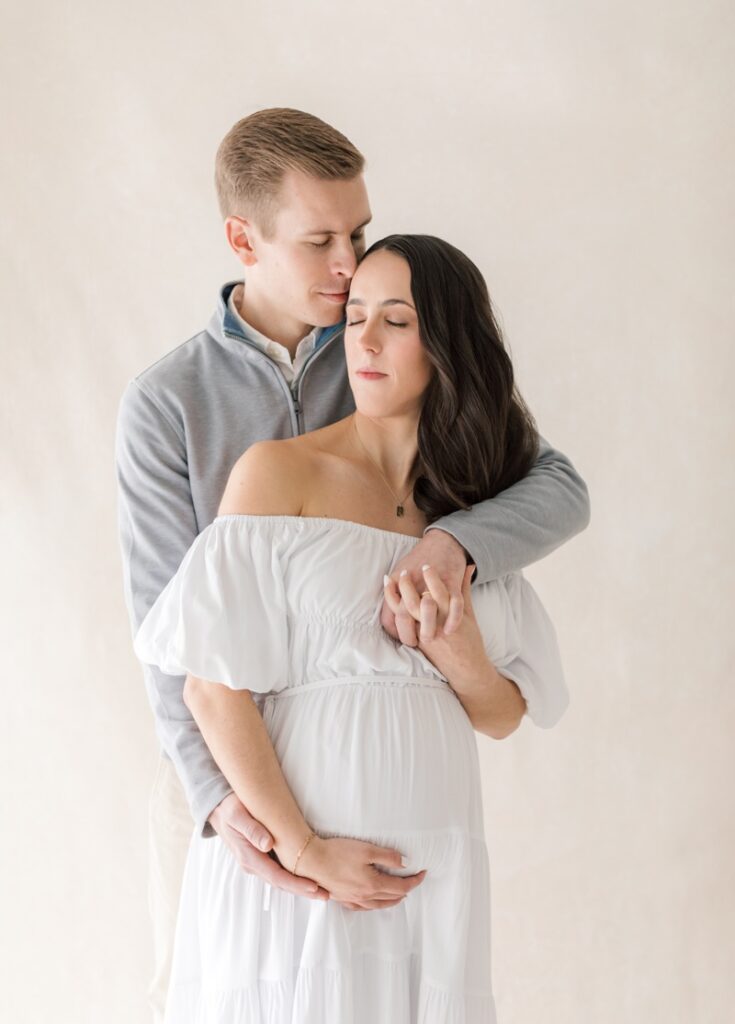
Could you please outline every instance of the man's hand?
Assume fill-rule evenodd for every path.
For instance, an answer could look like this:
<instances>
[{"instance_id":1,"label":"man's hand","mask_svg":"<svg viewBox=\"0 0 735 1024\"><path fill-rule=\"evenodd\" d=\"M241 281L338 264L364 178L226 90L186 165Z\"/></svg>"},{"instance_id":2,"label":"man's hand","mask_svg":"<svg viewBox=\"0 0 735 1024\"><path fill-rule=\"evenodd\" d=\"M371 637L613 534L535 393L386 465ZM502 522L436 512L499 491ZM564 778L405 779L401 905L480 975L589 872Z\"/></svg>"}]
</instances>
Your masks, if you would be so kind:
<instances>
[{"instance_id":1,"label":"man's hand","mask_svg":"<svg viewBox=\"0 0 735 1024\"><path fill-rule=\"evenodd\" d=\"M250 815L235 793L230 793L211 813L208 820L219 836L228 847L243 870L260 878L271 885L296 895L325 900L329 898L329 893L311 879L297 876L284 869L269 853L273 846L273 839L269 832Z\"/></svg>"},{"instance_id":2,"label":"man's hand","mask_svg":"<svg viewBox=\"0 0 735 1024\"><path fill-rule=\"evenodd\" d=\"M449 594L449 609L443 629L444 635L450 635L458 628L462 620L464 609L462 587L467 565L466 551L451 534L437 528L429 531L404 559L396 565L390 578L398 583L402 571L406 570L408 576L420 593L427 589L423 579L422 566L429 565L437 571ZM418 621L408 610L403 600L395 614L384 598L381 614L381 625L394 638L408 646L414 647L418 645ZM434 637L436 630L436 619L424 624L424 637L428 640Z\"/></svg>"}]
</instances>

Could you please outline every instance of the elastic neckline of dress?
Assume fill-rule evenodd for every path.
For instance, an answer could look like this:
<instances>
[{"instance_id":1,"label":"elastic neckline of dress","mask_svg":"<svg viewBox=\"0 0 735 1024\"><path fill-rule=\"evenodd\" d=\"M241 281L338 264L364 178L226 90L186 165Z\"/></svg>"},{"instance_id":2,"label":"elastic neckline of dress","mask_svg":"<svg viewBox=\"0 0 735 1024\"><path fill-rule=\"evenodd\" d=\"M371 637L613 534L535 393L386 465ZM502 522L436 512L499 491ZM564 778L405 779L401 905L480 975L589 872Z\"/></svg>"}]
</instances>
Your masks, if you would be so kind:
<instances>
[{"instance_id":1,"label":"elastic neckline of dress","mask_svg":"<svg viewBox=\"0 0 735 1024\"><path fill-rule=\"evenodd\" d=\"M304 516L292 515L263 515L239 513L230 513L216 516L213 522L229 520L240 520L244 519L265 520L294 521L302 523L307 522L341 524L346 526L381 534L397 537L410 541L420 541L421 537L383 529L354 521L331 517Z\"/></svg>"}]
</instances>

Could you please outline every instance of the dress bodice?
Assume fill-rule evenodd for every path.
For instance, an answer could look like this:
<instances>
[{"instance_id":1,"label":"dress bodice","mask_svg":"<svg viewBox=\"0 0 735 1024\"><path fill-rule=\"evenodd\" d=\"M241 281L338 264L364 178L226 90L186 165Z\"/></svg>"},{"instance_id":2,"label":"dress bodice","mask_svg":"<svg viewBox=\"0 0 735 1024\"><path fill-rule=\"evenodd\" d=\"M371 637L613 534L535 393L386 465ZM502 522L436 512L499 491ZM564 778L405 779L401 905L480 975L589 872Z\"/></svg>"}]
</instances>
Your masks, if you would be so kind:
<instances>
[{"instance_id":1,"label":"dress bodice","mask_svg":"<svg viewBox=\"0 0 735 1024\"><path fill-rule=\"evenodd\" d=\"M419 538L340 519L288 516L223 515L201 532L143 623L136 638L136 652L143 661L158 665L169 675L191 675L258 693L268 693L325 680L355 676L418 677L447 681L422 652L394 640L380 625L384 577L419 542ZM520 572L499 579L472 587L472 603L488 656L500 672L516 682L527 701L529 715L540 725L553 725L568 703L554 629L536 593Z\"/></svg>"}]
</instances>

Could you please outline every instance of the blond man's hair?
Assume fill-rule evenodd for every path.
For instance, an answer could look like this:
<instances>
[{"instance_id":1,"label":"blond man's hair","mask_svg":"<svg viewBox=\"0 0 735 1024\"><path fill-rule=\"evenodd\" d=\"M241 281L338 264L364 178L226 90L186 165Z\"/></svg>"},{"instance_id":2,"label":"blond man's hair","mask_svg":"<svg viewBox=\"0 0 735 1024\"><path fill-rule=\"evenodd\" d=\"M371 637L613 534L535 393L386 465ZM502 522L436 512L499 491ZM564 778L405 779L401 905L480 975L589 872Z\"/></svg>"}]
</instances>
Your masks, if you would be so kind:
<instances>
[{"instance_id":1,"label":"blond man's hair","mask_svg":"<svg viewBox=\"0 0 735 1024\"><path fill-rule=\"evenodd\" d=\"M271 108L258 111L238 121L225 136L217 151L215 165L215 181L219 206L223 218L234 215L253 218L266 236L272 232L280 187L287 170L296 170L323 180L351 180L364 170L365 158L343 134L313 115L290 108Z\"/></svg>"}]
</instances>

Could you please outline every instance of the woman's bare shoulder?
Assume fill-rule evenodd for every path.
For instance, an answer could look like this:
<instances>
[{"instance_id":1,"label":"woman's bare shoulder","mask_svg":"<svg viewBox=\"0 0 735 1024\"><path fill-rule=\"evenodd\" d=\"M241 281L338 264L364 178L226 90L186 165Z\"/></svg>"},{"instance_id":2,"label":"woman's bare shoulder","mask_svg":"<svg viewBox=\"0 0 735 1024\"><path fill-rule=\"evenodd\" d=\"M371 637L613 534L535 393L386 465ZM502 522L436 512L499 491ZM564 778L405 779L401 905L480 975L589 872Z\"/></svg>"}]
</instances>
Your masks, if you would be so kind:
<instances>
[{"instance_id":1,"label":"woman's bare shoulder","mask_svg":"<svg viewBox=\"0 0 735 1024\"><path fill-rule=\"evenodd\" d=\"M301 438L291 438L280 440L264 440L251 445L236 462L231 472L217 514L288 515L299 515L306 497L308 484L311 474L311 462L314 456L309 446L295 443Z\"/></svg>"}]
</instances>

